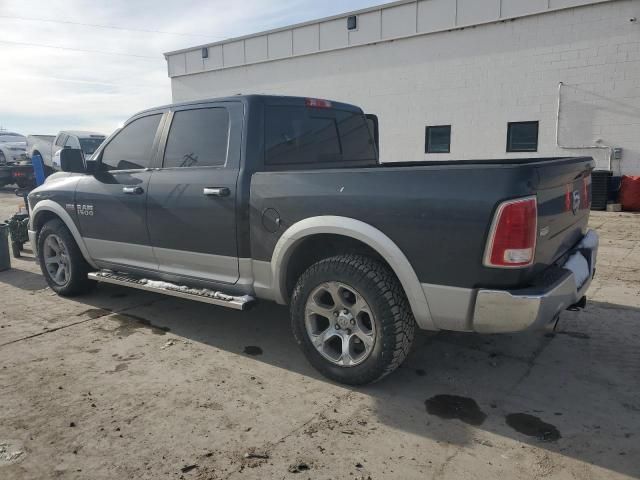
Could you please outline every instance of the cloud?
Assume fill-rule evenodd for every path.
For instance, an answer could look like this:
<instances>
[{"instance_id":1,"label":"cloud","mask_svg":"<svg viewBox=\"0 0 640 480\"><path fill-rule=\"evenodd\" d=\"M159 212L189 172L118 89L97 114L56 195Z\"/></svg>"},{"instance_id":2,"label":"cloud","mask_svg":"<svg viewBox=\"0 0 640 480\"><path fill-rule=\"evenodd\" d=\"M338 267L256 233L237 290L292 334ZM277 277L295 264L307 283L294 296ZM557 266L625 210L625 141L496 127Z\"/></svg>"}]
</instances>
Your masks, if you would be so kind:
<instances>
[{"instance_id":1,"label":"cloud","mask_svg":"<svg viewBox=\"0 0 640 480\"><path fill-rule=\"evenodd\" d=\"M346 6L339 0L319 2L308 0L273 1L269 0L184 0L180 2L151 0L98 2L89 0L3 0L0 4L0 62L0 126L25 133L54 133L62 129L90 129L109 133L136 111L171 102L170 86L163 52L211 42L325 16L378 3L370 0L353 0ZM182 33L178 35L123 30L127 29ZM68 50L62 48L89 50L112 53L92 53ZM71 23L59 23L26 19L58 20ZM62 49L38 47L32 44L57 46ZM119 28L99 28L94 25L105 25ZM152 57L140 58L122 54Z\"/></svg>"}]
</instances>

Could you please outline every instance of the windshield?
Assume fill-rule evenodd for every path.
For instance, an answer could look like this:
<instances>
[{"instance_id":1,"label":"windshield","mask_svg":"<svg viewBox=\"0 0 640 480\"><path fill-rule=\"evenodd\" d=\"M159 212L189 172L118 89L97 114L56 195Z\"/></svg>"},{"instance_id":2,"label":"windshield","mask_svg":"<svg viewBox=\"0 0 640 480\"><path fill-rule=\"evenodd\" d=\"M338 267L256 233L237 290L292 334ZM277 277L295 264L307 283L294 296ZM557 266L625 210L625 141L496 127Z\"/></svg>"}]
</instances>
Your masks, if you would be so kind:
<instances>
[{"instance_id":1,"label":"windshield","mask_svg":"<svg viewBox=\"0 0 640 480\"><path fill-rule=\"evenodd\" d=\"M79 139L82 151L86 154L91 155L96 151L103 141L104 141L105 137L94 137L90 138L81 138Z\"/></svg>"},{"instance_id":2,"label":"windshield","mask_svg":"<svg viewBox=\"0 0 640 480\"><path fill-rule=\"evenodd\" d=\"M26 142L26 138L20 134L8 132L0 132L0 143L13 142Z\"/></svg>"}]
</instances>

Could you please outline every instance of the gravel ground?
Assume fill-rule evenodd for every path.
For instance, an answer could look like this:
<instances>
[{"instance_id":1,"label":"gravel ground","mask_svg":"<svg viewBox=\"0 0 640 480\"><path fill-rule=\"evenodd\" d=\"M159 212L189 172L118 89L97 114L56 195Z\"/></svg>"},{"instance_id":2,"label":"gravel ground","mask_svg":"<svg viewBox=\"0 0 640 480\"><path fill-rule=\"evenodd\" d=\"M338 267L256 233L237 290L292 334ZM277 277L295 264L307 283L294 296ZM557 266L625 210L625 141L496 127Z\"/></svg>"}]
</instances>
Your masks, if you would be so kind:
<instances>
[{"instance_id":1,"label":"gravel ground","mask_svg":"<svg viewBox=\"0 0 640 480\"><path fill-rule=\"evenodd\" d=\"M266 303L244 313L104 284L88 297L63 300L48 290L32 257L13 260L13 269L0 274L0 479L75 478L79 479L148 478L222 479L239 478L385 479L464 478L640 479L640 215L593 213L590 225L602 234L598 273L589 293L590 302L583 312L565 312L555 334L481 335L446 333L420 333L413 351L403 367L382 382L366 388L347 388L324 380L306 362L291 339L287 309ZM0 189L0 218L6 218L19 202L8 188Z\"/></svg>"}]
</instances>

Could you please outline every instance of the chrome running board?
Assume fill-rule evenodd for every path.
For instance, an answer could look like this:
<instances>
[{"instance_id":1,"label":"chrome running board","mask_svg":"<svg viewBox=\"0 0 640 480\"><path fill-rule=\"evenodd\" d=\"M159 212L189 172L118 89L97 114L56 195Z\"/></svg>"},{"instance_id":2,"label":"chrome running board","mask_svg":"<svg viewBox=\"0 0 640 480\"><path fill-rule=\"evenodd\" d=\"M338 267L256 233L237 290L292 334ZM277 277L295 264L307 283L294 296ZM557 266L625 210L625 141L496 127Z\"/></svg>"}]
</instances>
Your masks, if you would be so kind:
<instances>
[{"instance_id":1,"label":"chrome running board","mask_svg":"<svg viewBox=\"0 0 640 480\"><path fill-rule=\"evenodd\" d=\"M193 288L185 286L177 285L166 282L149 280L106 270L95 272L88 273L88 278L95 281L130 287L142 290L201 302L243 311L248 309L256 302L255 298L248 296L235 296L209 290Z\"/></svg>"}]
</instances>

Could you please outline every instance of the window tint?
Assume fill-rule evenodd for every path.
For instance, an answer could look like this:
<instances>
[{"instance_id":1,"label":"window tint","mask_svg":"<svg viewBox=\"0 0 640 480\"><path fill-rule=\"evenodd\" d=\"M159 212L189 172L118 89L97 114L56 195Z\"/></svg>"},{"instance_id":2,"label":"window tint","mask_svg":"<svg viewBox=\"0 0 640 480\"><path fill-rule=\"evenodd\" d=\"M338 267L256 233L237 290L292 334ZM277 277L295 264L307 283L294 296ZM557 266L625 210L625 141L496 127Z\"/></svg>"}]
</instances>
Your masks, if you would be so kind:
<instances>
[{"instance_id":1,"label":"window tint","mask_svg":"<svg viewBox=\"0 0 640 480\"><path fill-rule=\"evenodd\" d=\"M445 126L428 126L426 129L426 138L425 153L450 153L451 135L451 128L450 124Z\"/></svg>"},{"instance_id":2,"label":"window tint","mask_svg":"<svg viewBox=\"0 0 640 480\"><path fill-rule=\"evenodd\" d=\"M226 163L229 133L229 116L227 110L223 108L208 108L193 110L175 112L168 137L163 164L164 168L179 167L212 166L220 166Z\"/></svg>"},{"instance_id":3,"label":"window tint","mask_svg":"<svg viewBox=\"0 0 640 480\"><path fill-rule=\"evenodd\" d=\"M266 165L327 164L342 162L359 162L376 163L377 157L374 142L365 116L360 113L340 110L281 106L267 107L265 140L266 144L266 157L265 161Z\"/></svg>"},{"instance_id":4,"label":"window tint","mask_svg":"<svg viewBox=\"0 0 640 480\"><path fill-rule=\"evenodd\" d=\"M162 115L158 114L140 118L125 126L105 148L102 155L101 170L116 170L141 169L150 167L153 144L157 129Z\"/></svg>"},{"instance_id":5,"label":"window tint","mask_svg":"<svg viewBox=\"0 0 640 480\"><path fill-rule=\"evenodd\" d=\"M538 148L538 139L539 121L532 121L530 122L512 122L508 124L507 141L507 152L536 152Z\"/></svg>"}]
</instances>

